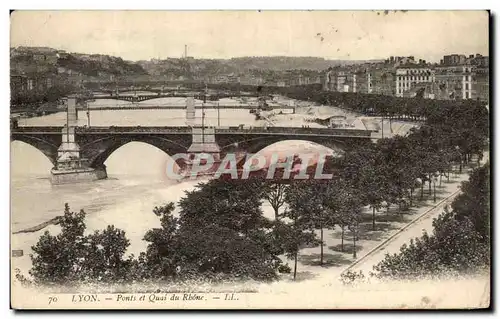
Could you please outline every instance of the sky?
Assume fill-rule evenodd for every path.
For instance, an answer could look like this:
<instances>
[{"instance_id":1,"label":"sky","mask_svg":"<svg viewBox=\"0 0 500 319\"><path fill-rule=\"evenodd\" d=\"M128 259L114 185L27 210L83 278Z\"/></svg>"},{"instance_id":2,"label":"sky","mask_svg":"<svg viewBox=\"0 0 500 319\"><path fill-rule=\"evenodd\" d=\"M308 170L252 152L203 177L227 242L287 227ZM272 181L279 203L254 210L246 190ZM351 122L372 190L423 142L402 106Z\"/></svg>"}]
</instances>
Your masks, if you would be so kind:
<instances>
[{"instance_id":1,"label":"sky","mask_svg":"<svg viewBox=\"0 0 500 319\"><path fill-rule=\"evenodd\" d=\"M154 58L181 57L184 52L184 45L188 45L188 55L197 58L228 58L242 56L311 56L347 60L382 59L392 56L413 56L437 63L445 54L488 54L488 13L484 11L410 11L404 12L360 11L138 11L16 11L11 14L11 46L45 46L72 52L109 54L129 60L148 60Z\"/></svg>"}]
</instances>

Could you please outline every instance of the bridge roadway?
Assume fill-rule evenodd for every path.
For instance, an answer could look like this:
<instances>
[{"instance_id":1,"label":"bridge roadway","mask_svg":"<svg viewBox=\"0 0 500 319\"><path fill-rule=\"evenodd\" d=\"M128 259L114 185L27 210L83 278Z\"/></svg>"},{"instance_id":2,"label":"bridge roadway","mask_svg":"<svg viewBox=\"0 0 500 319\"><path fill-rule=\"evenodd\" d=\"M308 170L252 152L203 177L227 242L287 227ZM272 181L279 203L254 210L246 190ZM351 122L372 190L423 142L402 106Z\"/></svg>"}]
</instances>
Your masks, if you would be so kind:
<instances>
[{"instance_id":1,"label":"bridge roadway","mask_svg":"<svg viewBox=\"0 0 500 319\"><path fill-rule=\"evenodd\" d=\"M109 110L169 110L173 110L178 109L185 110L187 106L183 105L174 105L170 106L160 105L128 105L124 106L92 106L87 109L86 107L77 107L77 110L81 111L85 111L90 110L90 111ZM259 106L245 105L206 105L203 107L199 105L195 106L196 109L253 109L255 109ZM267 106L272 109L289 109L293 110L295 108L292 106L282 105L284 106Z\"/></svg>"},{"instance_id":2,"label":"bridge roadway","mask_svg":"<svg viewBox=\"0 0 500 319\"><path fill-rule=\"evenodd\" d=\"M215 127L215 134L218 135L222 134L227 135L235 134L236 135L259 135L282 136L324 136L352 138L363 138L370 139L373 131L369 130L349 129L315 128L283 127L263 127L241 128L236 126L234 127ZM192 134L192 128L185 126L163 126L159 127L155 126L136 127L126 126L94 127L75 127L75 134L95 134L118 135L154 135L177 134ZM60 134L65 126L53 127L55 126L21 126L11 130L11 134L47 135Z\"/></svg>"},{"instance_id":3,"label":"bridge roadway","mask_svg":"<svg viewBox=\"0 0 500 319\"><path fill-rule=\"evenodd\" d=\"M197 88L192 88L182 87L178 88L174 87L163 87L159 86L155 87L141 87L136 86L132 87L111 88L110 87L93 90L94 93L105 93L109 94L118 92L120 93L143 92L154 93L158 94L159 93L171 93L176 94L182 92L186 92L191 93L189 92L205 93L205 89ZM222 92L230 92L228 91L220 90L216 90L210 89L209 92L210 94L214 94L215 91ZM241 92L242 95L247 94L254 94L249 92Z\"/></svg>"},{"instance_id":4,"label":"bridge roadway","mask_svg":"<svg viewBox=\"0 0 500 319\"><path fill-rule=\"evenodd\" d=\"M216 101L222 98L245 97L259 97L259 94L230 94L222 93L207 95L200 93L193 94L185 93L169 94L165 94L157 93L159 94L137 95L123 95L117 94L103 95L89 96L84 99L112 99L128 101L135 101L139 102L154 99L160 98L177 97L192 97L196 99L201 100L206 99L210 101Z\"/></svg>"}]
</instances>

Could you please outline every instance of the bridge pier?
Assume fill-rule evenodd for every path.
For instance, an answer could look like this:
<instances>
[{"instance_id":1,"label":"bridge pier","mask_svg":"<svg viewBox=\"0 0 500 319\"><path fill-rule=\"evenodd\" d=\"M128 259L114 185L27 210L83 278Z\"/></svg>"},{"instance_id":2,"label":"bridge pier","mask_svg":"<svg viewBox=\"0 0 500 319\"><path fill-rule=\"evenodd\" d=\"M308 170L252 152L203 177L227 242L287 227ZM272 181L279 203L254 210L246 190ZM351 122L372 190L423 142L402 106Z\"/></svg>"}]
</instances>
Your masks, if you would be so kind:
<instances>
[{"instance_id":1,"label":"bridge pier","mask_svg":"<svg viewBox=\"0 0 500 319\"><path fill-rule=\"evenodd\" d=\"M107 178L106 167L94 168L91 167L86 159L81 157L80 151L80 147L75 140L75 130L77 118L76 113L76 100L74 97L70 97L67 102L68 102L67 114L68 120L66 125L62 130L62 142L58 149L56 163L51 172L51 180L52 184L62 184L92 181Z\"/></svg>"},{"instance_id":2,"label":"bridge pier","mask_svg":"<svg viewBox=\"0 0 500 319\"><path fill-rule=\"evenodd\" d=\"M192 143L188 150L189 159L185 164L185 177L209 176L215 174L221 161L220 156L220 148L215 139L215 128L192 127ZM197 165L206 165L207 167L201 172L193 171L193 166L196 162Z\"/></svg>"},{"instance_id":3,"label":"bridge pier","mask_svg":"<svg viewBox=\"0 0 500 319\"><path fill-rule=\"evenodd\" d=\"M61 144L58 150L56 165L54 167L51 171L51 182L56 185L63 184L94 181L107 178L107 174L105 166L97 168L90 167L88 160L82 157L81 157L79 145L75 141L75 127L65 127L62 131L63 142Z\"/></svg>"}]
</instances>

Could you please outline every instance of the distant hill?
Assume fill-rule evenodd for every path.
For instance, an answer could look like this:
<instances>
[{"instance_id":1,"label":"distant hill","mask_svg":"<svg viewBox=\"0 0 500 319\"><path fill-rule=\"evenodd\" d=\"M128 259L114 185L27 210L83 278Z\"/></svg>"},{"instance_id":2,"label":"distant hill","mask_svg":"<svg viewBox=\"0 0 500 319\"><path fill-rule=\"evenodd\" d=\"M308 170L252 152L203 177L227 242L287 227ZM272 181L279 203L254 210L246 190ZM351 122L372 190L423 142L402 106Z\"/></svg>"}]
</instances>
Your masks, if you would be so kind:
<instances>
[{"instance_id":1,"label":"distant hill","mask_svg":"<svg viewBox=\"0 0 500 319\"><path fill-rule=\"evenodd\" d=\"M59 58L57 62L57 66L76 71L82 74L90 76L111 75L144 75L148 73L139 64L130 61L126 61L119 57L115 57L106 55L95 55L73 54L69 54L63 58Z\"/></svg>"},{"instance_id":2,"label":"distant hill","mask_svg":"<svg viewBox=\"0 0 500 319\"><path fill-rule=\"evenodd\" d=\"M238 57L230 59L196 59L192 58L188 59L172 58L164 60L138 61L138 63L151 74L160 75L166 72L170 72L177 73L186 71L206 75L211 75L235 73L243 73L252 70L261 71L259 70L276 71L301 70L322 71L332 66L364 63L369 62L377 62L380 60L371 60L367 61L363 60L358 61L344 60L328 60L323 58L313 57L296 57L273 56L269 57Z\"/></svg>"},{"instance_id":3,"label":"distant hill","mask_svg":"<svg viewBox=\"0 0 500 319\"><path fill-rule=\"evenodd\" d=\"M112 75L118 76L123 75L168 75L173 77L198 75L199 76L210 76L253 73L292 71L305 70L311 72L320 72L332 66L364 63L372 61L329 60L317 57L289 57L283 56L257 57L237 57L229 59L220 59L170 58L163 60L135 61L126 61L119 57L97 54L69 53L63 51L45 47L20 47L11 49L11 72L22 73L47 72L69 74L78 74L95 77L104 77Z\"/></svg>"},{"instance_id":4,"label":"distant hill","mask_svg":"<svg viewBox=\"0 0 500 319\"><path fill-rule=\"evenodd\" d=\"M126 61L119 57L115 57L106 55L94 54L68 53L64 51L42 47L20 47L16 48L12 48L10 53L11 73L38 73L79 74L89 76L132 75L146 75L147 73L140 65L134 62Z\"/></svg>"},{"instance_id":5,"label":"distant hill","mask_svg":"<svg viewBox=\"0 0 500 319\"><path fill-rule=\"evenodd\" d=\"M368 61L329 60L317 57L297 57L275 56L269 57L240 57L227 60L227 64L231 65L239 69L264 69L276 71L281 71L299 69L321 71L326 69L331 66L364 63Z\"/></svg>"}]
</instances>

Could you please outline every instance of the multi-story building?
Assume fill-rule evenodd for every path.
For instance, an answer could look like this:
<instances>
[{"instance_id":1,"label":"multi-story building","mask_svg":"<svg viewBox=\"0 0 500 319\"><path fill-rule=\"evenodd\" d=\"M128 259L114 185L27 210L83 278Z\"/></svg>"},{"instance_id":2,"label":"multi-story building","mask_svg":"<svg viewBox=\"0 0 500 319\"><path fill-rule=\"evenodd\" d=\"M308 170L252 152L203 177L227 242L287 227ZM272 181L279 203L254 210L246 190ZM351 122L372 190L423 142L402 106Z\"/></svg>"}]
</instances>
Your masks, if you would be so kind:
<instances>
[{"instance_id":1,"label":"multi-story building","mask_svg":"<svg viewBox=\"0 0 500 319\"><path fill-rule=\"evenodd\" d=\"M439 91L438 99L471 99L473 95L473 86L472 88L473 80L473 68L470 64L448 65L443 64L435 67L435 74L436 84L438 85Z\"/></svg>"},{"instance_id":2,"label":"multi-story building","mask_svg":"<svg viewBox=\"0 0 500 319\"><path fill-rule=\"evenodd\" d=\"M429 67L422 63L420 64L411 64L401 65L396 68L395 73L395 88L396 96L401 97L405 96L405 92L412 91L412 87L414 87L418 84L423 83L430 83L434 82L435 76L434 71Z\"/></svg>"},{"instance_id":3,"label":"multi-story building","mask_svg":"<svg viewBox=\"0 0 500 319\"><path fill-rule=\"evenodd\" d=\"M465 63L467 59L465 55L461 54L462 55L457 54L453 54L451 55L445 55L441 61L440 64L443 65L458 65L465 64Z\"/></svg>"},{"instance_id":4,"label":"multi-story building","mask_svg":"<svg viewBox=\"0 0 500 319\"><path fill-rule=\"evenodd\" d=\"M15 96L32 92L36 92L40 93L50 88L55 85L55 80L52 74L31 74L27 75L23 74L11 74L10 78L11 94Z\"/></svg>"},{"instance_id":5,"label":"multi-story building","mask_svg":"<svg viewBox=\"0 0 500 319\"><path fill-rule=\"evenodd\" d=\"M392 76L391 72L382 68L371 68L363 66L362 67L342 68L329 69L325 76L323 84L324 90L330 91L341 92L366 93L391 94Z\"/></svg>"},{"instance_id":6,"label":"multi-story building","mask_svg":"<svg viewBox=\"0 0 500 319\"><path fill-rule=\"evenodd\" d=\"M329 69L326 75L324 86L325 90L329 91L342 92L352 92L353 88L355 90L354 86L355 80L355 75L351 74L348 69L342 68L338 68L334 69Z\"/></svg>"},{"instance_id":7,"label":"multi-story building","mask_svg":"<svg viewBox=\"0 0 500 319\"><path fill-rule=\"evenodd\" d=\"M391 95L395 95L395 73L393 67L381 66L373 68L371 71L370 69L369 93L374 94Z\"/></svg>"},{"instance_id":8,"label":"multi-story building","mask_svg":"<svg viewBox=\"0 0 500 319\"><path fill-rule=\"evenodd\" d=\"M472 99L479 99L485 101L489 101L489 57L478 54L474 56L469 56L470 63L473 67L472 88L473 86L472 95Z\"/></svg>"},{"instance_id":9,"label":"multi-story building","mask_svg":"<svg viewBox=\"0 0 500 319\"><path fill-rule=\"evenodd\" d=\"M489 67L475 67L475 76L473 76L473 80L472 84L473 88L472 94L472 98L477 99L484 101L489 101Z\"/></svg>"},{"instance_id":10,"label":"multi-story building","mask_svg":"<svg viewBox=\"0 0 500 319\"><path fill-rule=\"evenodd\" d=\"M11 94L14 95L23 93L27 91L28 91L28 79L26 76L22 75L11 75L10 80Z\"/></svg>"}]
</instances>

